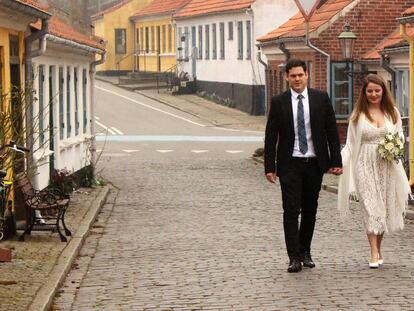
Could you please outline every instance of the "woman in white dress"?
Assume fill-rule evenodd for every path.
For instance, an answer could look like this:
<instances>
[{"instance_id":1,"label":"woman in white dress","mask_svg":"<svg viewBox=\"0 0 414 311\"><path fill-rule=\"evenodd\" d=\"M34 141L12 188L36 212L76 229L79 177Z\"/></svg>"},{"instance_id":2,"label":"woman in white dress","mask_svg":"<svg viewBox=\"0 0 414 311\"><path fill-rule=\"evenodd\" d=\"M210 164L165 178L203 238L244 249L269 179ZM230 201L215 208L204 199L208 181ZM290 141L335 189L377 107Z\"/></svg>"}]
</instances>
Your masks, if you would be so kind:
<instances>
[{"instance_id":1,"label":"woman in white dress","mask_svg":"<svg viewBox=\"0 0 414 311\"><path fill-rule=\"evenodd\" d=\"M384 233L403 229L405 212L407 204L408 196L411 191L407 177L401 162L385 160L378 153L378 145L381 139L389 132L398 134L403 137L401 117L385 82L380 76L371 74L364 79L362 89L351 116L348 129L346 144L341 153L343 161L343 174L340 178L338 190L338 207L342 215L349 214L349 197L355 193L363 210L363 220L371 250L370 268L377 268L384 263L381 251L381 244Z\"/></svg>"}]
</instances>

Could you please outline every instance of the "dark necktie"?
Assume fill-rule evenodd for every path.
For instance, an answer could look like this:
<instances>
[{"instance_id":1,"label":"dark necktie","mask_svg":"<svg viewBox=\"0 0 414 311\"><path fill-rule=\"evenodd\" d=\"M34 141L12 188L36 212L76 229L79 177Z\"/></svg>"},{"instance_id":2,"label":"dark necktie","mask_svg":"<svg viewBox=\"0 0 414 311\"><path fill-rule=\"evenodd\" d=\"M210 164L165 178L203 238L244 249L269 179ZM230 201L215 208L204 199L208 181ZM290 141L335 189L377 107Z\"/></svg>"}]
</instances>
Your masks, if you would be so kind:
<instances>
[{"instance_id":1,"label":"dark necktie","mask_svg":"<svg viewBox=\"0 0 414 311\"><path fill-rule=\"evenodd\" d=\"M298 138L299 142L299 149L302 154L306 153L308 149L305 124L304 111L303 101L301 100L305 97L303 95L299 94L297 98L298 98L297 119Z\"/></svg>"}]
</instances>

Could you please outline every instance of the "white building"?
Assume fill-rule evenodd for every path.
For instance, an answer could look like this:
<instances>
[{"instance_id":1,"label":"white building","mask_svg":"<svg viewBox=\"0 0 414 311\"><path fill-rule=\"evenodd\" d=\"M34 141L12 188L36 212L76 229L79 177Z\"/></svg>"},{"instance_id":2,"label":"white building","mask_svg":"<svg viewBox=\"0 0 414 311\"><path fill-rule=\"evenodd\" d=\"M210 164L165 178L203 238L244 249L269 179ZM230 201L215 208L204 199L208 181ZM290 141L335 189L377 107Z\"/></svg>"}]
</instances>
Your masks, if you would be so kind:
<instances>
[{"instance_id":1,"label":"white building","mask_svg":"<svg viewBox=\"0 0 414 311\"><path fill-rule=\"evenodd\" d=\"M293 0L253 0L247 1L225 0L217 1L207 0L203 2L192 0L181 10L173 16L176 22L177 40L177 67L180 74L186 73L190 80L195 80L197 91L204 92L214 100L254 115L265 114L265 68L266 60L264 56L260 54L256 45L256 39L284 22L298 10Z\"/></svg>"},{"instance_id":2,"label":"white building","mask_svg":"<svg viewBox=\"0 0 414 311\"><path fill-rule=\"evenodd\" d=\"M37 168L36 174L33 181L37 189L42 189L48 185L53 171L65 169L72 172L76 172L91 164L94 136L93 122L94 114L94 67L101 62L94 59L98 53L102 56L98 59L104 60L105 49L101 42L77 31L57 18L53 16L49 21L49 29L46 35L46 48L40 55L32 59L33 69L33 85L36 92L36 100L33 101L32 122L34 133L32 150L34 163ZM37 40L31 45L34 51L37 47ZM36 27L40 30L40 23Z\"/></svg>"}]
</instances>

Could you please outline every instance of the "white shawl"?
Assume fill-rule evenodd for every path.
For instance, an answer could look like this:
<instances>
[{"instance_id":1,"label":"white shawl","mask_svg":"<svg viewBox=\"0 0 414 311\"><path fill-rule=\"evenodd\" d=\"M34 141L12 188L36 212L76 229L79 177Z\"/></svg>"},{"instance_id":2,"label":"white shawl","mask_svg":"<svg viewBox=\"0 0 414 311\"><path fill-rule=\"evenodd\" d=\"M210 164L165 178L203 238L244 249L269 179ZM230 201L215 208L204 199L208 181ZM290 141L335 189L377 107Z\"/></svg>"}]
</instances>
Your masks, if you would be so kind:
<instances>
[{"instance_id":1,"label":"white shawl","mask_svg":"<svg viewBox=\"0 0 414 311\"><path fill-rule=\"evenodd\" d=\"M355 195L357 193L356 188L354 170L355 170L361 144L361 128L366 118L364 114L361 114L358 120L357 124L350 122L348 128L346 144L341 152L343 165L343 174L339 177L338 194L338 207L341 217L349 216L349 200L351 195ZM393 231L404 228L403 217L398 215L404 215L406 211L408 196L411 192L409 182L401 161L397 165L394 161L391 172L395 174L395 181L396 200L395 205L393 208L393 214L400 217L390 217L390 221L387 225L390 231ZM393 133L398 132L403 138L402 121L397 109L398 119L397 124L393 124L391 119L387 117L385 119L385 123L388 131Z\"/></svg>"}]
</instances>

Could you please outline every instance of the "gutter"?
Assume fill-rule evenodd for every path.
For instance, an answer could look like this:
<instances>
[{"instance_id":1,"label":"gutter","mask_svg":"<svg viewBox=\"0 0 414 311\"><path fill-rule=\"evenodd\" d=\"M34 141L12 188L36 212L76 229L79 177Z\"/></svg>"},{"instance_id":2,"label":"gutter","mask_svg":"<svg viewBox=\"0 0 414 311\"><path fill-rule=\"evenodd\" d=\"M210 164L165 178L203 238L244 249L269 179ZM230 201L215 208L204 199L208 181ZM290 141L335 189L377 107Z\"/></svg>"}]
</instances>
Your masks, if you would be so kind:
<instances>
[{"instance_id":1,"label":"gutter","mask_svg":"<svg viewBox=\"0 0 414 311\"><path fill-rule=\"evenodd\" d=\"M104 53L104 50L103 50L96 48L70 40L59 37L49 34L46 35L47 40L48 40L55 43L64 45L77 49L81 49L86 51L90 53L95 53L100 54Z\"/></svg>"},{"instance_id":2,"label":"gutter","mask_svg":"<svg viewBox=\"0 0 414 311\"><path fill-rule=\"evenodd\" d=\"M326 72L326 77L328 85L327 86L327 92L329 96L330 94L330 65L331 59L330 54L320 49L312 44L309 39L309 24L307 21L305 26L306 28L305 34L306 34L305 38L305 42L307 46L323 55L327 57L327 61L326 67L327 65Z\"/></svg>"},{"instance_id":3,"label":"gutter","mask_svg":"<svg viewBox=\"0 0 414 311\"><path fill-rule=\"evenodd\" d=\"M90 123L90 128L92 136L91 141L91 160L92 176L96 177L95 176L96 156L96 150L95 127L95 117L94 119L95 113L96 100L95 93L95 84L96 66L103 64L106 60L107 52L105 51L99 53L101 56L101 58L90 63L89 73L89 77L91 82L90 91L90 114L91 118Z\"/></svg>"},{"instance_id":4,"label":"gutter","mask_svg":"<svg viewBox=\"0 0 414 311\"><path fill-rule=\"evenodd\" d=\"M396 91L396 73L395 69L390 66L389 61L384 54L381 54L380 65L383 68L391 75L391 80L392 86L391 84L392 89L392 93L394 94L395 97Z\"/></svg>"}]
</instances>

